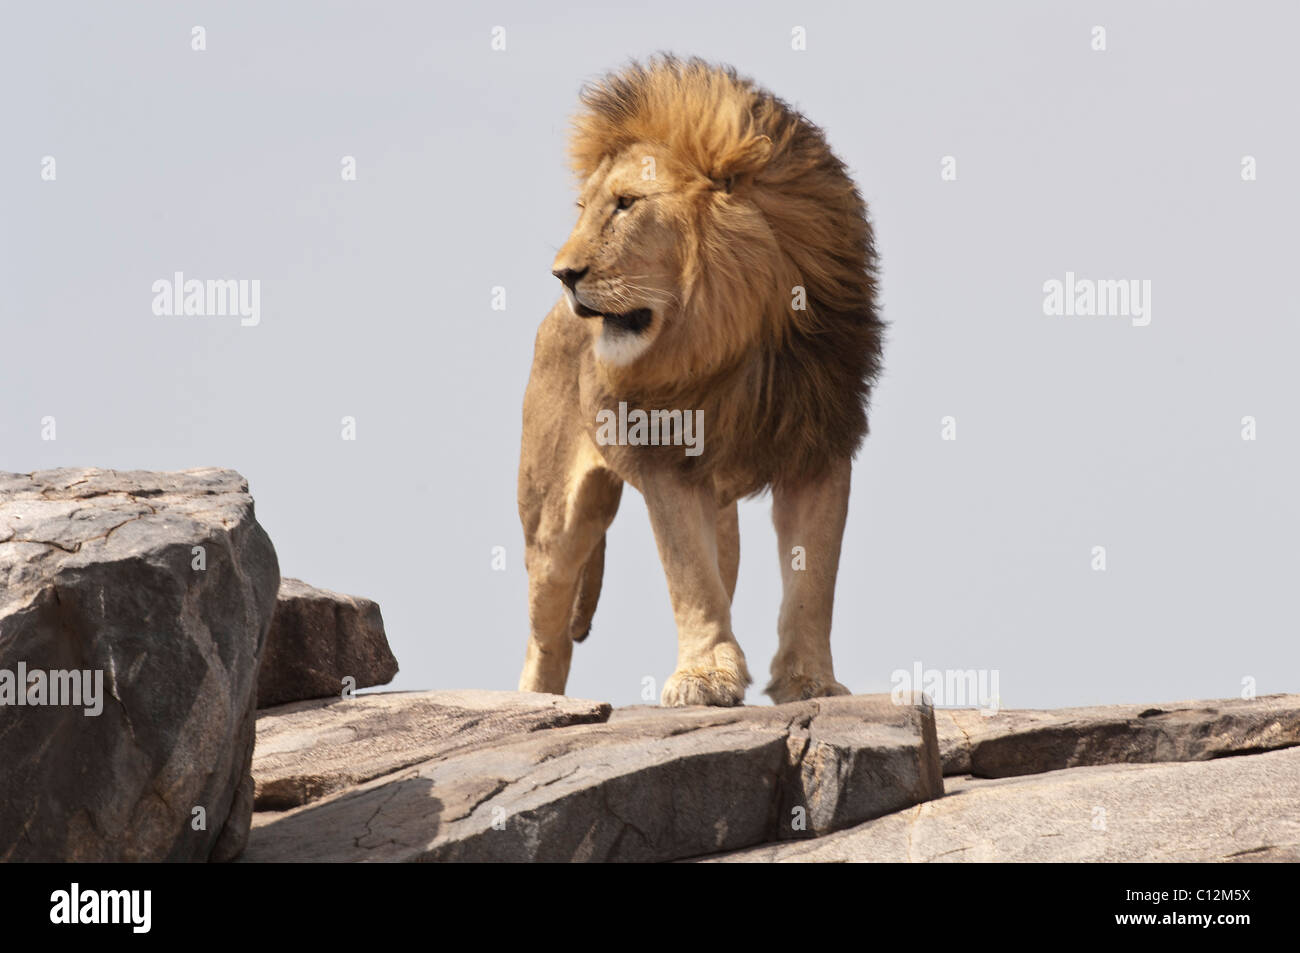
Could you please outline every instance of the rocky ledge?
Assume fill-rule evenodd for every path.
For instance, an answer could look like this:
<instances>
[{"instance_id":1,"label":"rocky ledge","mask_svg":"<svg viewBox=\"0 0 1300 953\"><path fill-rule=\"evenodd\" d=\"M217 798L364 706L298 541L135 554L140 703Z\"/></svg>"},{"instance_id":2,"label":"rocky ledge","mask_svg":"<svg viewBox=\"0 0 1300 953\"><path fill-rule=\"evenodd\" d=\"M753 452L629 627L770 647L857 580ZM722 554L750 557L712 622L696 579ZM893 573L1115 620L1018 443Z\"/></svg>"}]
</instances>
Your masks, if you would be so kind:
<instances>
[{"instance_id":1,"label":"rocky ledge","mask_svg":"<svg viewBox=\"0 0 1300 953\"><path fill-rule=\"evenodd\" d=\"M1042 711L934 711L923 698L896 705L888 696L858 696L740 709L611 708L599 702L509 692L426 692L294 704L260 712L253 772L258 793L246 861L600 861L1271 860L1300 860L1300 747L1300 696Z\"/></svg>"},{"instance_id":2,"label":"rocky ledge","mask_svg":"<svg viewBox=\"0 0 1300 953\"><path fill-rule=\"evenodd\" d=\"M1202 762L1087 766L989 781L968 776L946 779L946 797L811 842L771 845L709 858L713 862L1216 862L1300 861L1300 747Z\"/></svg>"},{"instance_id":3,"label":"rocky ledge","mask_svg":"<svg viewBox=\"0 0 1300 953\"><path fill-rule=\"evenodd\" d=\"M669 709L636 707L612 711L608 705L554 696L502 692L434 692L369 696L267 710L259 716L259 746L253 769L261 809L255 816L246 861L458 860L481 861L667 861L792 837L821 835L942 795L934 712L925 702L897 706L886 696L834 698L771 707Z\"/></svg>"}]
</instances>

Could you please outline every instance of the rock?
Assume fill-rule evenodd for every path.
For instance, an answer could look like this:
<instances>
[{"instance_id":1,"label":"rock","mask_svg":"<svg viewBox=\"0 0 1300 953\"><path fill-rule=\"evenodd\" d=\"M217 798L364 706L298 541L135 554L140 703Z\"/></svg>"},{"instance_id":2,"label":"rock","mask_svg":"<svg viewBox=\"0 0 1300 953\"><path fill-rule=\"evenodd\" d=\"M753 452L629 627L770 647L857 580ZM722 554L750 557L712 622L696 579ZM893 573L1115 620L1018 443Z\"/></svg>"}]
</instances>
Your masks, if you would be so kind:
<instances>
[{"instance_id":1,"label":"rock","mask_svg":"<svg viewBox=\"0 0 1300 953\"><path fill-rule=\"evenodd\" d=\"M438 691L418 693L384 693L360 695L351 699L301 702L259 712L257 745L252 768L258 810L284 810L415 764L542 729L606 721L612 708L606 703L585 701L555 695L497 691Z\"/></svg>"},{"instance_id":2,"label":"rock","mask_svg":"<svg viewBox=\"0 0 1300 953\"><path fill-rule=\"evenodd\" d=\"M811 842L777 844L711 858L715 862L1007 862L1123 862L1300 861L1300 748L1193 763L1123 764L1075 768L995 780L947 780L948 796Z\"/></svg>"},{"instance_id":3,"label":"rock","mask_svg":"<svg viewBox=\"0 0 1300 953\"><path fill-rule=\"evenodd\" d=\"M90 696L98 679L100 713L88 716L86 705L3 706L0 717L0 860L140 861L230 859L240 852L247 836L252 791L248 773L253 751L257 663L274 607L279 574L274 548L256 518L246 482L235 472L212 468L169 473L76 469L0 475L0 701L4 698L4 671L85 671ZM202 807L203 829L194 830Z\"/></svg>"},{"instance_id":4,"label":"rock","mask_svg":"<svg viewBox=\"0 0 1300 953\"><path fill-rule=\"evenodd\" d=\"M972 774L987 778L1009 777L1080 766L1120 763L1212 760L1227 755L1276 749L1300 744L1300 695L1270 695L1248 700L1190 701L1155 706L1121 705L1039 711L1009 709L988 717L973 709L945 709L935 712L944 775Z\"/></svg>"},{"instance_id":5,"label":"rock","mask_svg":"<svg viewBox=\"0 0 1300 953\"><path fill-rule=\"evenodd\" d=\"M781 817L789 818L797 806L807 807L807 831L816 836L943 794L933 710L929 704L898 706L887 696L832 697L816 700L817 713L805 729L793 722L792 740L805 746L795 755L799 772L788 790ZM787 825L780 825L780 836L790 838L801 836Z\"/></svg>"},{"instance_id":6,"label":"rock","mask_svg":"<svg viewBox=\"0 0 1300 953\"><path fill-rule=\"evenodd\" d=\"M782 838L823 833L943 794L932 709L926 703L896 706L885 696L822 699L763 708L620 709L605 723L553 727L454 748L420 763L281 813L256 813L245 861L492 860L673 860ZM340 733L316 749L323 762L338 762L330 746L351 740Z\"/></svg>"},{"instance_id":7,"label":"rock","mask_svg":"<svg viewBox=\"0 0 1300 953\"><path fill-rule=\"evenodd\" d=\"M388 684L399 669L387 641L379 606L373 601L316 588L296 579L283 579L258 679L258 706L265 708L296 701L341 696L344 677L352 676L357 689Z\"/></svg>"}]
</instances>

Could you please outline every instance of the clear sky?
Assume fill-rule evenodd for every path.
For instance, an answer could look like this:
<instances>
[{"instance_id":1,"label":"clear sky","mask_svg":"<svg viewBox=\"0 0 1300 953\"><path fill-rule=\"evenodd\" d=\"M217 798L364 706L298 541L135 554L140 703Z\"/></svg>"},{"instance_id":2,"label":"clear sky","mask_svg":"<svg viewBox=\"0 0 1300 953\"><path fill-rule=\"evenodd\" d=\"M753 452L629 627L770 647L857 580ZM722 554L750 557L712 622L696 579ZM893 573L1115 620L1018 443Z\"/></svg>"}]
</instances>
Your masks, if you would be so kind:
<instances>
[{"instance_id":1,"label":"clear sky","mask_svg":"<svg viewBox=\"0 0 1300 953\"><path fill-rule=\"evenodd\" d=\"M1297 629L1300 297L1296 283L1300 142L1295 116L1300 8L1288 3L564 3L10 3L0 42L0 469L234 467L246 475L286 575L379 601L401 669L395 688L514 688L527 639L525 572L514 496L522 401L536 326L559 294L550 261L575 219L563 134L582 82L660 49L736 65L818 122L861 186L877 232L889 340L850 506L833 635L838 677L857 692L889 690L894 669L996 669L1003 706L1025 707L1236 696L1250 677L1261 692L1300 690ZM643 502L629 489L609 539L604 593L590 639L575 650L570 695L638 703L646 677L661 686L676 660L673 621ZM768 499L742 504L742 561L733 622L760 691L775 645L779 574ZM260 322L153 314L153 284L175 274L261 281ZM1150 281L1149 319L1045 315L1045 282L1075 278ZM356 440L341 440L343 417L356 418ZM506 570L492 570L492 547L505 547ZM1245 416L1256 418L1257 440L1241 439ZM943 418L955 418L957 440L942 440ZM42 418L53 416L57 439L42 440ZM1243 180L1243 156L1255 157L1256 180ZM356 181L341 176L345 156L355 157Z\"/></svg>"}]
</instances>

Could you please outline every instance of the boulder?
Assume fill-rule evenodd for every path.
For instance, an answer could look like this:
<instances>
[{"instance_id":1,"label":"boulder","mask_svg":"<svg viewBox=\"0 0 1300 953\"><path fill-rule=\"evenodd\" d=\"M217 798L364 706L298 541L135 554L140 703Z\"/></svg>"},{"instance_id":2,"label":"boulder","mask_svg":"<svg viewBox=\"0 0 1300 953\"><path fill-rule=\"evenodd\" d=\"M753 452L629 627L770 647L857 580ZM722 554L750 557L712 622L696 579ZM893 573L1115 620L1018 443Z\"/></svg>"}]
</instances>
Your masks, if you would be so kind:
<instances>
[{"instance_id":1,"label":"boulder","mask_svg":"<svg viewBox=\"0 0 1300 953\"><path fill-rule=\"evenodd\" d=\"M946 780L949 796L811 842L772 845L707 859L718 862L1212 862L1300 861L1300 747L1195 763L1121 764L1074 768L1011 778Z\"/></svg>"},{"instance_id":2,"label":"boulder","mask_svg":"<svg viewBox=\"0 0 1300 953\"><path fill-rule=\"evenodd\" d=\"M753 708L619 708L606 722L543 728L460 744L431 736L421 744L445 750L422 762L279 813L257 813L245 861L459 860L464 861L667 861L790 837L810 837L943 795L932 709L921 697L897 706L886 696L851 696ZM352 732L322 734L313 756L329 766L342 760ZM259 724L263 739L280 736L280 729L265 714ZM394 696L393 706L417 705L419 696ZM536 705L537 696L521 696L516 704ZM296 782L296 798L306 787Z\"/></svg>"},{"instance_id":3,"label":"boulder","mask_svg":"<svg viewBox=\"0 0 1300 953\"><path fill-rule=\"evenodd\" d=\"M1273 695L1247 699L1177 702L1158 705L1118 705L1050 710L1004 710L990 716L973 709L941 709L936 714L944 775L972 774L987 778L1009 777L1073 767L1105 764L1211 760L1229 755L1277 749L1300 744L1300 695Z\"/></svg>"},{"instance_id":4,"label":"boulder","mask_svg":"<svg viewBox=\"0 0 1300 953\"><path fill-rule=\"evenodd\" d=\"M397 674L398 664L388 645L379 606L371 600L315 588L299 580L283 578L258 678L258 705L264 708L301 700L341 696L345 678L352 677L356 689L385 685Z\"/></svg>"},{"instance_id":5,"label":"boulder","mask_svg":"<svg viewBox=\"0 0 1300 953\"><path fill-rule=\"evenodd\" d=\"M240 853L247 836L253 796L250 768L254 739L257 666L280 584L275 550L256 518L246 481L234 471L210 468L171 473L68 469L0 476L0 860L102 861L225 860ZM42 703L18 705L12 693L20 673L54 673ZM31 682L25 701L33 701L39 677Z\"/></svg>"}]
</instances>

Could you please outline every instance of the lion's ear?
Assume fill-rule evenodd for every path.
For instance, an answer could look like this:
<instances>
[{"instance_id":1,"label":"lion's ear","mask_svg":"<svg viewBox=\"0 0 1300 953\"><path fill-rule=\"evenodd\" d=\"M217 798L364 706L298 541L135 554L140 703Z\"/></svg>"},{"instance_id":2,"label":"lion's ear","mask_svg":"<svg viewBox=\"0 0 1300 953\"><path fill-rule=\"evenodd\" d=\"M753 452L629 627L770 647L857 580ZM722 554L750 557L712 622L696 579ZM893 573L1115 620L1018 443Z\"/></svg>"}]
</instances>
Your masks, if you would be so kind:
<instances>
[{"instance_id":1,"label":"lion's ear","mask_svg":"<svg viewBox=\"0 0 1300 953\"><path fill-rule=\"evenodd\" d=\"M739 177L753 175L762 169L771 158L773 147L772 140L766 135L757 135L746 139L723 156L715 165L710 177L718 188L730 192Z\"/></svg>"}]
</instances>

